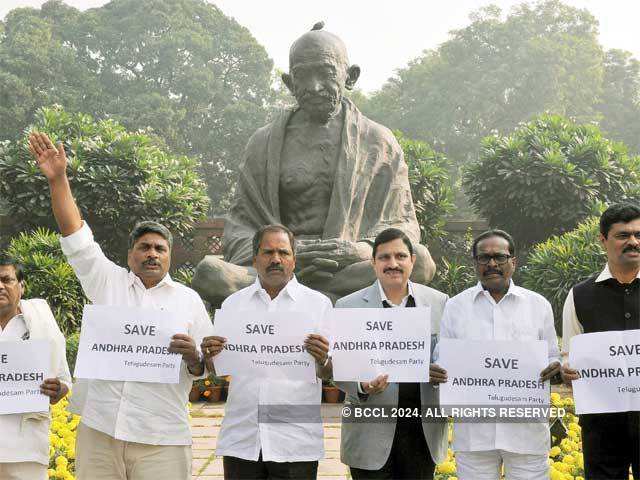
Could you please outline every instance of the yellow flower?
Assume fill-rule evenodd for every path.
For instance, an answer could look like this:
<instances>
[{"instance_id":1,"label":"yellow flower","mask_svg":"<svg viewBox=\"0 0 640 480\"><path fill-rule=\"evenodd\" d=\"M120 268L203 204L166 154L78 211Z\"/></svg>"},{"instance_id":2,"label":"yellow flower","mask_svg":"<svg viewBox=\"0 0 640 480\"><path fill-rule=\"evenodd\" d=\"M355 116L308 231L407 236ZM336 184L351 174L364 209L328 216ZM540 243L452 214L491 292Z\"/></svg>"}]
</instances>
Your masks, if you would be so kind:
<instances>
[{"instance_id":1,"label":"yellow flower","mask_svg":"<svg viewBox=\"0 0 640 480\"><path fill-rule=\"evenodd\" d=\"M445 461L437 466L437 469L438 473L451 474L455 473L456 471L456 467L454 463L449 461Z\"/></svg>"},{"instance_id":2,"label":"yellow flower","mask_svg":"<svg viewBox=\"0 0 640 480\"><path fill-rule=\"evenodd\" d=\"M550 457L556 457L561 454L561 449L557 446L555 446L550 449L549 454Z\"/></svg>"}]
</instances>

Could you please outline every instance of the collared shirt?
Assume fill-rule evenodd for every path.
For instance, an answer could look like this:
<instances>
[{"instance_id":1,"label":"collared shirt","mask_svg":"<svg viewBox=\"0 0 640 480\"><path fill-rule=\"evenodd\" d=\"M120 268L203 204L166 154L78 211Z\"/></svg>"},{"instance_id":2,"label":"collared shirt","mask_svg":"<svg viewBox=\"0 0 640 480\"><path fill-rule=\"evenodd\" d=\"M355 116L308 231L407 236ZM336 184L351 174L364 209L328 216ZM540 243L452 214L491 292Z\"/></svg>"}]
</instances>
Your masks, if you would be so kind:
<instances>
[{"instance_id":1,"label":"collared shirt","mask_svg":"<svg viewBox=\"0 0 640 480\"><path fill-rule=\"evenodd\" d=\"M577 335L584 333L584 329L577 316L574 302L573 289L571 289L568 294L563 307L563 321L562 354L564 363L568 363L568 359L570 343L571 338ZM608 263L607 263L602 271L595 280L596 283L600 283L610 279L614 278L610 271ZM636 277L636 278L640 278L640 270Z\"/></svg>"},{"instance_id":2,"label":"collared shirt","mask_svg":"<svg viewBox=\"0 0 640 480\"><path fill-rule=\"evenodd\" d=\"M82 423L119 440L156 445L188 445L192 443L187 409L188 397L194 376L189 373L183 360L178 383L174 384L91 380L77 384L72 397L76 413L82 414ZM187 320L187 331L199 347L204 336L211 335L212 324L202 301L196 292L172 280L167 274L157 286L147 289L136 275L108 260L97 243L93 239L92 232L85 222L80 230L60 240L63 251L81 283L84 291L93 304L106 305L131 306L169 311Z\"/></svg>"},{"instance_id":3,"label":"collared shirt","mask_svg":"<svg viewBox=\"0 0 640 480\"><path fill-rule=\"evenodd\" d=\"M323 425L319 421L311 423L266 423L258 421L258 410L260 405L290 405L294 408L299 405L319 405L321 401L322 385L320 379L313 383L294 381L282 381L244 377L232 377L224 417L218 439L216 455L237 457L247 460L257 461L261 451L263 461L288 462L311 461L320 460L324 456L323 441ZM224 301L221 308L225 310L252 311L299 311L317 316L318 324L324 312L332 307L330 300L320 293L298 283L294 276L276 298L272 299L262 287L257 278L255 283L233 294Z\"/></svg>"},{"instance_id":4,"label":"collared shirt","mask_svg":"<svg viewBox=\"0 0 640 480\"><path fill-rule=\"evenodd\" d=\"M412 282L408 280L408 294L404 297L400 303L396 305L389 300L386 295L379 280L376 280L376 283L379 289L380 295L382 302L386 302L391 307L405 307L407 303L409 296L414 297L413 290Z\"/></svg>"},{"instance_id":5,"label":"collared shirt","mask_svg":"<svg viewBox=\"0 0 640 480\"><path fill-rule=\"evenodd\" d=\"M413 292L413 288L411 280L408 283L408 293L402 300L399 304L395 304L388 299L380 282L376 280L377 285L380 293L380 297L382 301L380 307L383 307L385 303L391 308L402 308L406 307L409 297L415 298ZM357 390L360 395L366 395L366 392L362 388L361 382L357 382Z\"/></svg>"},{"instance_id":6,"label":"collared shirt","mask_svg":"<svg viewBox=\"0 0 640 480\"><path fill-rule=\"evenodd\" d=\"M49 461L49 429L50 421L48 417L40 419L36 418L24 419L22 414L6 414L0 416L0 463L27 462L33 462L48 465ZM28 332L26 323L22 314L18 314L10 320L4 329L0 331L0 341L18 341L24 339ZM62 372L55 372L57 377L64 381L69 379L62 377Z\"/></svg>"},{"instance_id":7,"label":"collared shirt","mask_svg":"<svg viewBox=\"0 0 640 480\"><path fill-rule=\"evenodd\" d=\"M462 292L448 301L444 311L441 326L441 338L452 338L474 340L546 340L549 348L549 363L559 360L559 351L555 329L552 308L548 301L537 293L517 286L511 281L508 291L497 304L488 291L484 290L480 283ZM471 423L455 422L454 427L454 451L482 451L498 449L521 454L545 454L549 449L549 429L547 423Z\"/></svg>"}]
</instances>

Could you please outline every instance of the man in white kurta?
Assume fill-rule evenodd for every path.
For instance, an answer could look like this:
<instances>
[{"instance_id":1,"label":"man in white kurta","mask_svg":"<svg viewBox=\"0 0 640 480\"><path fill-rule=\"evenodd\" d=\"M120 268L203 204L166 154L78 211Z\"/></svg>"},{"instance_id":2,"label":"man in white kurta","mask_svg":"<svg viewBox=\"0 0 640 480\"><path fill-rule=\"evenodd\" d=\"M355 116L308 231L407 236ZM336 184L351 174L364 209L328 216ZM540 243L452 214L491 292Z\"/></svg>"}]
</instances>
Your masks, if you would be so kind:
<instances>
[{"instance_id":1,"label":"man in white kurta","mask_svg":"<svg viewBox=\"0 0 640 480\"><path fill-rule=\"evenodd\" d=\"M548 342L549 366L541 374L541 380L547 380L559 373L560 358L551 305L545 298L534 292L515 285L511 279L516 266L513 240L505 231L493 230L480 235L473 243L473 252L479 283L449 300L445 307L440 330L441 338L450 338L474 340L544 340ZM546 422L533 421L532 423L455 423L453 448L456 454L458 479L463 480L500 480L502 464L507 480L548 480L548 453L550 446L549 428Z\"/></svg>"},{"instance_id":2,"label":"man in white kurta","mask_svg":"<svg viewBox=\"0 0 640 480\"><path fill-rule=\"evenodd\" d=\"M172 280L168 273L171 257L172 235L165 226L153 221L141 222L134 227L129 239L128 270L109 260L95 241L87 223L83 222L72 194L66 173L67 159L62 145L54 146L45 134L31 133L30 149L49 185L54 216L62 234L61 247L80 282L86 295L93 304L137 307L167 311L187 321L187 334L175 334L168 346L170 352L182 355L179 383L174 384L93 380L75 382L71 410L82 416L76 443L76 474L78 480L155 480L163 478L174 480L191 480L191 436L187 407L192 381L204 373L204 365L197 344L211 331L212 325L204 305L196 292Z\"/></svg>"},{"instance_id":3,"label":"man in white kurta","mask_svg":"<svg viewBox=\"0 0 640 480\"><path fill-rule=\"evenodd\" d=\"M224 471L226 479L316 478L318 462L323 456L323 426L319 418L309 418L309 423L297 423L291 419L278 422L263 422L258 419L260 406L291 406L291 417L301 417L295 409L306 411L304 405L310 405L309 414L321 403L322 385L320 378L314 383L294 381L232 377L224 417L218 439L216 455L224 457ZM229 296L222 304L222 310L255 311L298 311L321 319L324 311L332 307L330 300L322 294L299 283L292 274L295 263L295 242L291 233L286 227L273 225L261 228L254 236L254 264L259 275L253 284ZM315 359L318 371L327 365L329 344L325 338L311 333L304 345ZM206 358L211 358L222 349L223 340L219 337L208 337L201 346Z\"/></svg>"},{"instance_id":4,"label":"man in white kurta","mask_svg":"<svg viewBox=\"0 0 640 480\"><path fill-rule=\"evenodd\" d=\"M43 392L50 397L50 403L55 404L65 396L69 389L71 380L66 358L65 340L46 301L41 299L21 300L24 284L23 272L21 266L6 257L0 256L0 342L6 341L47 340L51 346L50 370L52 378L45 380ZM8 414L0 415L0 480L46 480L49 461L49 437L50 415L47 411L21 414Z\"/></svg>"}]
</instances>

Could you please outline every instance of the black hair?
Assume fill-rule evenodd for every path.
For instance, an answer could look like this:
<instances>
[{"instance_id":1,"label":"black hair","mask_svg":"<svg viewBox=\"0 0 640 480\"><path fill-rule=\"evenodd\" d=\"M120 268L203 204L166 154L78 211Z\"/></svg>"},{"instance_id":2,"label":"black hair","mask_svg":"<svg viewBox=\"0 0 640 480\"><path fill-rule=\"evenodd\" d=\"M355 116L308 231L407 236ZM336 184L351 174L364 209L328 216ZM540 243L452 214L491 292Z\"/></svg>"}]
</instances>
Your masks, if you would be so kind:
<instances>
[{"instance_id":1,"label":"black hair","mask_svg":"<svg viewBox=\"0 0 640 480\"><path fill-rule=\"evenodd\" d=\"M603 213L600 218L600 232L606 239L607 237L612 225L616 223L627 223L640 217L640 207L630 203L620 203L609 206Z\"/></svg>"},{"instance_id":2,"label":"black hair","mask_svg":"<svg viewBox=\"0 0 640 480\"><path fill-rule=\"evenodd\" d=\"M258 255L260 244L264 235L264 234L272 232L280 232L284 233L288 236L292 251L295 256L295 237L292 231L285 226L280 224L271 224L269 225L264 225L254 234L252 242L253 254L254 257Z\"/></svg>"},{"instance_id":3,"label":"black hair","mask_svg":"<svg viewBox=\"0 0 640 480\"><path fill-rule=\"evenodd\" d=\"M373 246L372 256L375 259L376 252L379 245L390 242L397 239L401 239L408 249L411 255L415 253L410 238L402 230L395 228L388 228L379 233L375 238Z\"/></svg>"},{"instance_id":4,"label":"black hair","mask_svg":"<svg viewBox=\"0 0 640 480\"><path fill-rule=\"evenodd\" d=\"M485 239L493 237L500 237L504 239L508 242L508 249L511 256L515 256L515 244L513 239L511 235L503 230L497 229L492 229L482 233L475 238L472 245L472 256L474 259L477 255L477 247L480 242Z\"/></svg>"},{"instance_id":5,"label":"black hair","mask_svg":"<svg viewBox=\"0 0 640 480\"><path fill-rule=\"evenodd\" d=\"M9 256L4 254L0 254L0 266L13 266L15 271L16 279L20 282L24 281L24 270L23 265L13 258Z\"/></svg>"}]
</instances>

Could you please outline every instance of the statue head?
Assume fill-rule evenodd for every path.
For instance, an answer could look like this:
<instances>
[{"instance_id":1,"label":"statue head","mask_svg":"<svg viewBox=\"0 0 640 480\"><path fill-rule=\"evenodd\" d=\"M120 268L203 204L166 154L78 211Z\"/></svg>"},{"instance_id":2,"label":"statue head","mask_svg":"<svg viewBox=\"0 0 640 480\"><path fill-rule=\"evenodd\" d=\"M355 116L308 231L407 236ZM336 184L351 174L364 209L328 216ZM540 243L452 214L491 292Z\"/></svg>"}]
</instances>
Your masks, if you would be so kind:
<instances>
[{"instance_id":1,"label":"statue head","mask_svg":"<svg viewBox=\"0 0 640 480\"><path fill-rule=\"evenodd\" d=\"M335 35L323 30L324 22L319 22L313 26L312 30L304 34L291 45L289 56L289 72L282 75L283 81L296 99L300 108L308 114L311 119L321 122L326 122L340 111L340 105L345 89L352 89L360 74L360 68L356 65L349 66L346 48L343 42Z\"/></svg>"}]
</instances>

